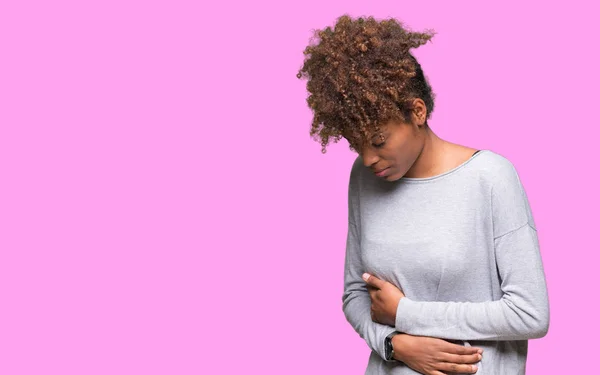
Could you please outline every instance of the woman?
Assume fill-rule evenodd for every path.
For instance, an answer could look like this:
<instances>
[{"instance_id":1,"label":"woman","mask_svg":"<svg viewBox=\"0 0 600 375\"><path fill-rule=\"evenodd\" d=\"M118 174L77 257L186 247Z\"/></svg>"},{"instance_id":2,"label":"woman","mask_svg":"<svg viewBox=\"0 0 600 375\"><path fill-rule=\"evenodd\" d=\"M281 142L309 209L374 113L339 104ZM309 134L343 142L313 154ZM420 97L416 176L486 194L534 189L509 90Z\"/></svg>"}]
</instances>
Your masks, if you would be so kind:
<instances>
[{"instance_id":1,"label":"woman","mask_svg":"<svg viewBox=\"0 0 600 375\"><path fill-rule=\"evenodd\" d=\"M307 78L308 104L315 114L310 134L320 139L323 153L330 140L339 141L343 136L358 155L350 173L348 204L348 232L345 263L343 310L348 321L372 350L365 374L416 374L440 375L446 373L525 374L527 340L545 336L549 325L549 309L546 285L535 226L525 191L511 162L490 150L479 150L445 141L437 136L427 124L434 107L434 96L419 64L408 51L429 41L435 32L418 33L409 31L394 19L378 21L371 17L354 19L345 15L338 19L335 27L316 31L320 41L305 48L306 58L297 78Z\"/></svg>"}]
</instances>

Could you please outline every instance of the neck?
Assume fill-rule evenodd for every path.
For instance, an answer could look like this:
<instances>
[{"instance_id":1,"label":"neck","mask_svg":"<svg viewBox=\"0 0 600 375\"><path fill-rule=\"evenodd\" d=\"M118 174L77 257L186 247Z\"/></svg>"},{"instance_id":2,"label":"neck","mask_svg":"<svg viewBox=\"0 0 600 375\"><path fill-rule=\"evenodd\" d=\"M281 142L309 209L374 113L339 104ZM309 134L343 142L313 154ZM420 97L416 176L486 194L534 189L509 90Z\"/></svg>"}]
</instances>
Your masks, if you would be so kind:
<instances>
[{"instance_id":1,"label":"neck","mask_svg":"<svg viewBox=\"0 0 600 375\"><path fill-rule=\"evenodd\" d=\"M424 130L425 134L423 147L413 165L405 175L405 177L412 178L422 178L431 177L442 173L445 171L447 158L444 158L444 155L448 150L450 143L440 138L429 128Z\"/></svg>"}]
</instances>

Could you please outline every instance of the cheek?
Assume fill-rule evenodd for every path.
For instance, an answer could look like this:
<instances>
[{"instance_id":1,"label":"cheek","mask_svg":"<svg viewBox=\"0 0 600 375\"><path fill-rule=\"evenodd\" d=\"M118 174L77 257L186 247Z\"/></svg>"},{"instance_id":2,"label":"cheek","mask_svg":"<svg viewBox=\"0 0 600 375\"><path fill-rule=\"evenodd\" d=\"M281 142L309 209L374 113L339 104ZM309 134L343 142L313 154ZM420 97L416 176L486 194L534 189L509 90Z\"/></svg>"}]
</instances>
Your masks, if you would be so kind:
<instances>
[{"instance_id":1,"label":"cheek","mask_svg":"<svg viewBox=\"0 0 600 375\"><path fill-rule=\"evenodd\" d=\"M389 180L395 180L400 178L406 174L413 164L414 162L412 154L409 150L405 149L404 148L403 152L398 151L395 155L389 157L390 163L393 168L393 174L389 176Z\"/></svg>"},{"instance_id":2,"label":"cheek","mask_svg":"<svg viewBox=\"0 0 600 375\"><path fill-rule=\"evenodd\" d=\"M410 160L410 153L407 149L403 148L403 149L397 151L393 157L393 162L392 160L393 165L397 170L402 171L407 170L411 163Z\"/></svg>"},{"instance_id":3,"label":"cheek","mask_svg":"<svg viewBox=\"0 0 600 375\"><path fill-rule=\"evenodd\" d=\"M404 142L398 156L398 163L404 168L408 171L412 166L414 164L420 153L421 149L420 145L417 139L409 139Z\"/></svg>"},{"instance_id":4,"label":"cheek","mask_svg":"<svg viewBox=\"0 0 600 375\"><path fill-rule=\"evenodd\" d=\"M397 159L393 161L392 168L392 173L386 178L390 181L399 179L404 176L407 172L409 168L409 165L401 158L397 158Z\"/></svg>"}]
</instances>

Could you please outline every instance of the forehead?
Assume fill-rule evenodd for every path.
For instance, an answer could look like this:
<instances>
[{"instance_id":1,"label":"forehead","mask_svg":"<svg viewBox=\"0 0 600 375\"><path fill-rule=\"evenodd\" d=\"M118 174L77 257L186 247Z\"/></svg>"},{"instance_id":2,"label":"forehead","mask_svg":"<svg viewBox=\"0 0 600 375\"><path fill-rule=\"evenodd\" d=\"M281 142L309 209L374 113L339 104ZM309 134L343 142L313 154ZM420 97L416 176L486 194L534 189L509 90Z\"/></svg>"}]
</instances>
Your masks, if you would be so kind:
<instances>
[{"instance_id":1,"label":"forehead","mask_svg":"<svg viewBox=\"0 0 600 375\"><path fill-rule=\"evenodd\" d=\"M377 131L373 128L368 131L367 138L372 138L379 135L393 131L397 130L401 124L400 122L392 120L381 123L378 127L379 128Z\"/></svg>"},{"instance_id":2,"label":"forehead","mask_svg":"<svg viewBox=\"0 0 600 375\"><path fill-rule=\"evenodd\" d=\"M389 133L398 131L402 124L402 123L398 121L391 120L383 122L378 125L378 130L375 129L375 127L365 129L364 133L359 131L357 128L347 129L343 132L343 136L347 139L351 139L355 142L361 143L363 144L373 142L378 136L385 135L389 135Z\"/></svg>"}]
</instances>

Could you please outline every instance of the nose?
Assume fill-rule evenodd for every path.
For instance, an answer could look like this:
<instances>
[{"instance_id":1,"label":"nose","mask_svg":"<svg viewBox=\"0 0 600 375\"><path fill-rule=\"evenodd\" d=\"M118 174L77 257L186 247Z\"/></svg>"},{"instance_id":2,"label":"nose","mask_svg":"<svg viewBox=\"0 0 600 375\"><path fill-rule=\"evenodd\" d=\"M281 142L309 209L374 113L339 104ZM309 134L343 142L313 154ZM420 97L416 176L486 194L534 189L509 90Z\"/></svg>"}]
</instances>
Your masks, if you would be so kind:
<instances>
[{"instance_id":1,"label":"nose","mask_svg":"<svg viewBox=\"0 0 600 375\"><path fill-rule=\"evenodd\" d=\"M366 146L362 148L361 158L362 157L364 166L366 167L370 167L376 163L379 159L377 153L368 146Z\"/></svg>"}]
</instances>

